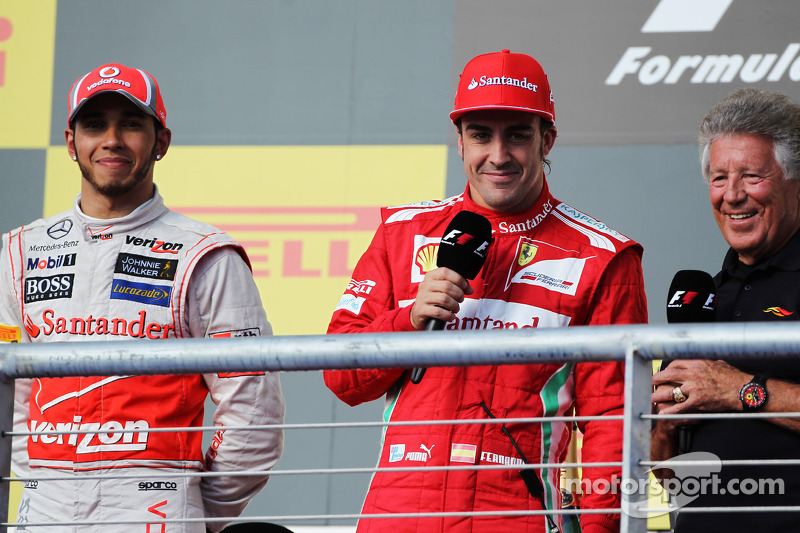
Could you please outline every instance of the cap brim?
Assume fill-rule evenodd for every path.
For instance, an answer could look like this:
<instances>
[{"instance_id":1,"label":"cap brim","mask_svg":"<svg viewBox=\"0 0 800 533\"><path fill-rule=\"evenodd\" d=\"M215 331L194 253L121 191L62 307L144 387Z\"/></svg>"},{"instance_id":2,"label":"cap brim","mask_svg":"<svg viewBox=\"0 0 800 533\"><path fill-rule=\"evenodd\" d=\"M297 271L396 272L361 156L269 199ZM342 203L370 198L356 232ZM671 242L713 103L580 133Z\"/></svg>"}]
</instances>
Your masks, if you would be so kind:
<instances>
[{"instance_id":1,"label":"cap brim","mask_svg":"<svg viewBox=\"0 0 800 533\"><path fill-rule=\"evenodd\" d=\"M543 110L514 106L490 105L478 106L458 109L453 111L449 114L451 121L455 123L459 119L465 114L473 111L486 110L508 110L528 112L538 115L552 123L554 123L554 118L552 113Z\"/></svg>"},{"instance_id":2,"label":"cap brim","mask_svg":"<svg viewBox=\"0 0 800 533\"><path fill-rule=\"evenodd\" d=\"M115 93L125 97L145 113L153 117L161 124L159 117L156 114L153 109L143 103L134 96L123 90L110 88L95 92L89 97L84 99L77 104L68 117L68 124L72 127L75 118L85 104L97 96L107 93Z\"/></svg>"}]
</instances>

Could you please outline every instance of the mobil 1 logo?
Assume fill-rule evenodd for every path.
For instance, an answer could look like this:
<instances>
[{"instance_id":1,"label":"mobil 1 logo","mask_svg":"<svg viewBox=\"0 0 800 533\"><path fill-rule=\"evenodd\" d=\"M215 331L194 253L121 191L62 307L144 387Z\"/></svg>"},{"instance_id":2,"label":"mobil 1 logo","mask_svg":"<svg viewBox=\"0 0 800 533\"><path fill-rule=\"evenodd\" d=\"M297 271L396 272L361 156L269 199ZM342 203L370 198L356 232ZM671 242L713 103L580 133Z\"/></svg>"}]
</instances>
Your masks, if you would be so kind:
<instances>
[{"instance_id":1,"label":"mobil 1 logo","mask_svg":"<svg viewBox=\"0 0 800 533\"><path fill-rule=\"evenodd\" d=\"M29 257L27 260L27 270L41 270L75 266L76 262L76 253L59 255L55 257L49 256L45 258L43 257Z\"/></svg>"},{"instance_id":2,"label":"mobil 1 logo","mask_svg":"<svg viewBox=\"0 0 800 533\"><path fill-rule=\"evenodd\" d=\"M24 302L29 303L39 301L66 298L71 298L74 281L74 274L61 274L57 275L44 277L29 277L24 280Z\"/></svg>"}]
</instances>

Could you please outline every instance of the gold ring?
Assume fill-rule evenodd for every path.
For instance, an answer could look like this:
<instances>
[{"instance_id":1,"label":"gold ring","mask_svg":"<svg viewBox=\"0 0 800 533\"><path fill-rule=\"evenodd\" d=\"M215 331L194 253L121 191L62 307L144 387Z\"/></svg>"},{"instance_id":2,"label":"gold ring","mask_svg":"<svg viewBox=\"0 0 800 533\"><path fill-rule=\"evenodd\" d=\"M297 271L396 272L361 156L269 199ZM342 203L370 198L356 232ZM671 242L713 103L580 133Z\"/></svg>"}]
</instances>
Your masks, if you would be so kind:
<instances>
[{"instance_id":1,"label":"gold ring","mask_svg":"<svg viewBox=\"0 0 800 533\"><path fill-rule=\"evenodd\" d=\"M674 401L677 403L681 403L687 400L687 397L683 392L680 387L674 387L672 391Z\"/></svg>"}]
</instances>

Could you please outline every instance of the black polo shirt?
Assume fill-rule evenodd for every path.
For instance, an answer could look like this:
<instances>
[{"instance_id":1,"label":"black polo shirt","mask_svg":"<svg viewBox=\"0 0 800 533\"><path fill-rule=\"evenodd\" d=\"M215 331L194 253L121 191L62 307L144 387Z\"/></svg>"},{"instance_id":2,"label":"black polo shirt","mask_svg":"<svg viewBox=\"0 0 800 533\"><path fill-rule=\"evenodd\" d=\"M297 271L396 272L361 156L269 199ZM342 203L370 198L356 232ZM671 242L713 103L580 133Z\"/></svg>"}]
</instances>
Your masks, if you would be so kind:
<instances>
[{"instance_id":1,"label":"black polo shirt","mask_svg":"<svg viewBox=\"0 0 800 533\"><path fill-rule=\"evenodd\" d=\"M752 266L741 263L733 250L728 251L719 274L714 278L717 289L717 322L773 321L800 321L800 231L772 258ZM800 459L800 435L769 422L752 420L709 421L694 426L691 451L711 452L723 459ZM700 495L689 507L727 506L800 505L800 466L763 466L723 466L719 475L723 489L731 482L750 492L755 484L742 485L741 480L783 479L785 495L753 494L734 494ZM800 513L779 513L729 512L718 515L678 513L676 533L719 531L732 532L775 531L800 531ZM800 383L800 355L796 360L760 360L735 363L737 367L749 374L760 374L778 379Z\"/></svg>"}]
</instances>

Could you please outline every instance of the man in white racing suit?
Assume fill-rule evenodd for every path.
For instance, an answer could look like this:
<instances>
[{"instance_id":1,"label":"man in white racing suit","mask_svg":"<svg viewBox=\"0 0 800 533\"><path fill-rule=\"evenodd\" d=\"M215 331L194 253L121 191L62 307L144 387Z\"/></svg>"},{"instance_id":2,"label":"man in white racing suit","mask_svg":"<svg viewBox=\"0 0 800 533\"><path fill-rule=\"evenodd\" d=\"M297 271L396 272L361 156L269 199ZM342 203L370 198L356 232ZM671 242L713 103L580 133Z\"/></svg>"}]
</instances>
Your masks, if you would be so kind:
<instances>
[{"instance_id":1,"label":"man in white racing suit","mask_svg":"<svg viewBox=\"0 0 800 533\"><path fill-rule=\"evenodd\" d=\"M64 131L69 154L82 171L81 190L71 210L14 230L3 236L0 258L0 323L22 328L22 342L96 341L212 337L248 337L272 334L243 248L220 230L168 210L153 181L154 164L164 156L172 139L157 82L146 71L107 63L79 79L70 90L68 128ZM13 469L18 476L36 479L25 484L17 517L17 531L39 531L32 523L63 522L58 531L204 532L222 530L226 517L237 517L268 480L266 473L243 476L177 476L199 472L267 471L279 461L284 438L281 429L225 429L283 423L285 407L277 373L254 372L189 375L66 377L17 380L14 429L37 434L15 438ZM201 431L153 432L155 428L202 427L205 400L209 392L215 405L214 425L219 427L204 457Z\"/></svg>"}]
</instances>

